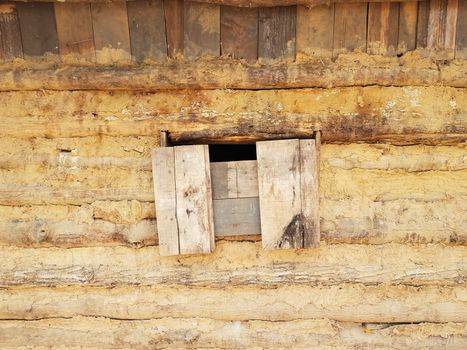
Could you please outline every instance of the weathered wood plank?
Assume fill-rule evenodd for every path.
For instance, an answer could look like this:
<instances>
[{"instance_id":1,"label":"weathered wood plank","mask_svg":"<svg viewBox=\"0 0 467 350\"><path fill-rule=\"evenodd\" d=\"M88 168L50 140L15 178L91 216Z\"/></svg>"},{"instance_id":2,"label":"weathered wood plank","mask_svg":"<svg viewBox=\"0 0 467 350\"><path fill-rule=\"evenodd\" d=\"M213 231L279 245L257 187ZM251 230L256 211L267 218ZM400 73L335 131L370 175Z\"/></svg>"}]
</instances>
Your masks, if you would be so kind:
<instances>
[{"instance_id":1,"label":"weathered wood plank","mask_svg":"<svg viewBox=\"0 0 467 350\"><path fill-rule=\"evenodd\" d=\"M246 197L258 197L257 162L255 161L237 161L235 162L218 162L210 164L213 189L213 199L239 198Z\"/></svg>"},{"instance_id":2,"label":"weathered wood plank","mask_svg":"<svg viewBox=\"0 0 467 350\"><path fill-rule=\"evenodd\" d=\"M224 6L221 9L221 54L230 56L237 59L244 59L253 62L258 58L258 9L241 8Z\"/></svg>"},{"instance_id":3,"label":"weathered wood plank","mask_svg":"<svg viewBox=\"0 0 467 350\"><path fill-rule=\"evenodd\" d=\"M175 177L176 199L177 210L176 215L178 224L180 253L185 254L208 253L212 252L214 248L214 228L212 206L212 194L211 179L209 167L208 145L198 145L196 146L178 146L174 148L175 160Z\"/></svg>"},{"instance_id":4,"label":"weathered wood plank","mask_svg":"<svg viewBox=\"0 0 467 350\"><path fill-rule=\"evenodd\" d=\"M19 2L17 5L18 14L20 23L22 43L24 55L29 56L41 56L48 52L58 54L58 39L55 21L54 4L50 3L23 3Z\"/></svg>"},{"instance_id":5,"label":"weathered wood plank","mask_svg":"<svg viewBox=\"0 0 467 350\"><path fill-rule=\"evenodd\" d=\"M450 286L463 285L466 275L465 246L387 244L376 246L348 244L324 245L314 250L294 250L270 252L262 250L260 242L219 242L213 254L201 254L175 258L160 257L156 247L147 247L138 249L122 247L102 247L67 249L46 248L40 249L1 247L0 286L44 286L77 285L113 286L125 284L152 285L190 285L216 287L243 285L262 286L276 286L290 283L308 285L340 285L344 283L362 283L368 285L383 283L387 285L435 285ZM231 261L236 256L235 263Z\"/></svg>"},{"instance_id":6,"label":"weathered wood plank","mask_svg":"<svg viewBox=\"0 0 467 350\"><path fill-rule=\"evenodd\" d=\"M427 48L438 51L439 57L452 58L454 54L456 33L456 29L458 5L458 0L431 0L430 4L428 24Z\"/></svg>"},{"instance_id":7,"label":"weathered wood plank","mask_svg":"<svg viewBox=\"0 0 467 350\"><path fill-rule=\"evenodd\" d=\"M167 57L167 45L163 5L163 0L146 0L142 1L131 1L127 3L128 18L130 35L131 51L137 62L141 62L145 59L162 60Z\"/></svg>"},{"instance_id":8,"label":"weathered wood plank","mask_svg":"<svg viewBox=\"0 0 467 350\"><path fill-rule=\"evenodd\" d=\"M225 320L246 321L251 319L273 321L289 321L297 319L325 318L345 322L372 323L391 323L395 321L405 323L436 322L465 322L467 307L461 296L466 292L463 285L452 287L427 286L421 287L399 286L366 286L359 284L346 284L338 286L329 286L284 285L274 289L251 287L228 287L220 289L179 286L169 287L119 286L108 288L78 286L55 288L39 287L25 288L17 287L0 289L0 319L21 320L30 320L59 317L67 318L80 316L103 317L125 320L132 320L169 317L195 317ZM170 306L165 302L170 299Z\"/></svg>"},{"instance_id":9,"label":"weathered wood plank","mask_svg":"<svg viewBox=\"0 0 467 350\"><path fill-rule=\"evenodd\" d=\"M299 6L297 9L297 53L313 56L331 57L333 48L334 13L334 5L327 4L310 8L303 6Z\"/></svg>"},{"instance_id":10,"label":"weathered wood plank","mask_svg":"<svg viewBox=\"0 0 467 350\"><path fill-rule=\"evenodd\" d=\"M399 13L399 22L398 39L397 54L401 54L405 53L409 51L415 50L416 46L417 30L417 15L418 5L417 1L408 1L406 2L402 2L398 5L400 6Z\"/></svg>"},{"instance_id":11,"label":"weathered wood plank","mask_svg":"<svg viewBox=\"0 0 467 350\"><path fill-rule=\"evenodd\" d=\"M175 178L176 174L175 166L174 149L170 147L154 148L152 155L152 167L155 201L157 220L157 229L159 241L160 256L176 255L180 254L179 229L177 217L176 180Z\"/></svg>"},{"instance_id":12,"label":"weathered wood plank","mask_svg":"<svg viewBox=\"0 0 467 350\"><path fill-rule=\"evenodd\" d=\"M461 0L459 3L457 23L456 34L456 52L455 54L456 58L467 59L467 2Z\"/></svg>"},{"instance_id":13,"label":"weathered wood plank","mask_svg":"<svg viewBox=\"0 0 467 350\"><path fill-rule=\"evenodd\" d=\"M183 55L184 47L184 0L163 0L164 13L165 19L165 28L167 40L167 53L169 57L174 58Z\"/></svg>"},{"instance_id":14,"label":"weathered wood plank","mask_svg":"<svg viewBox=\"0 0 467 350\"><path fill-rule=\"evenodd\" d=\"M257 142L258 175L261 227L263 248L267 250L278 249L303 248L304 244L304 235L302 223L301 182L300 155L299 140L289 140Z\"/></svg>"},{"instance_id":15,"label":"weathered wood plank","mask_svg":"<svg viewBox=\"0 0 467 350\"><path fill-rule=\"evenodd\" d=\"M399 3L382 2L384 3L370 3L368 9L368 36L367 51L372 54L394 56L396 53L398 42L398 30L394 29L399 27Z\"/></svg>"},{"instance_id":16,"label":"weathered wood plank","mask_svg":"<svg viewBox=\"0 0 467 350\"><path fill-rule=\"evenodd\" d=\"M92 15L95 46L97 50L102 50L106 48L121 49L129 55L131 54L128 18L126 3L124 2L107 2L103 3L92 3L91 6ZM99 59L99 54L97 58Z\"/></svg>"},{"instance_id":17,"label":"weathered wood plank","mask_svg":"<svg viewBox=\"0 0 467 350\"><path fill-rule=\"evenodd\" d=\"M73 54L81 56L93 61L95 58L95 52L93 28L90 4L84 3L71 3L67 4L63 3L55 3L55 12L60 54L63 55Z\"/></svg>"},{"instance_id":18,"label":"weathered wood plank","mask_svg":"<svg viewBox=\"0 0 467 350\"><path fill-rule=\"evenodd\" d=\"M262 8L259 9L258 44L258 57L268 60L270 59L287 58L295 58L296 34L296 20L297 10L296 6L286 7Z\"/></svg>"},{"instance_id":19,"label":"weathered wood plank","mask_svg":"<svg viewBox=\"0 0 467 350\"><path fill-rule=\"evenodd\" d=\"M333 41L333 56L336 57L339 53L357 50L366 51L367 43L367 3L340 3L335 5L335 15Z\"/></svg>"},{"instance_id":20,"label":"weathered wood plank","mask_svg":"<svg viewBox=\"0 0 467 350\"><path fill-rule=\"evenodd\" d=\"M321 88L376 85L381 86L423 86L440 85L458 87L467 87L467 79L462 70L467 64L463 62L448 63L439 67L429 62L423 65L408 61L403 62L398 57L382 62L357 59L351 62L323 62L323 59L292 63L278 63L274 65L251 65L234 60L210 60L194 62L185 62L134 67L75 67L26 69L6 67L0 70L0 91L53 90L122 90L127 91L136 90L155 91L159 90L206 89L267 89L320 87ZM74 79L78 75L82 79Z\"/></svg>"},{"instance_id":21,"label":"weathered wood plank","mask_svg":"<svg viewBox=\"0 0 467 350\"><path fill-rule=\"evenodd\" d=\"M204 56L220 56L220 9L219 5L202 4L188 1L185 2L184 15L184 54L186 58L192 60Z\"/></svg>"},{"instance_id":22,"label":"weathered wood plank","mask_svg":"<svg viewBox=\"0 0 467 350\"><path fill-rule=\"evenodd\" d=\"M428 44L428 29L429 21L430 5L430 1L422 1L418 3L417 26L417 41L416 48L426 48Z\"/></svg>"},{"instance_id":23,"label":"weathered wood plank","mask_svg":"<svg viewBox=\"0 0 467 350\"><path fill-rule=\"evenodd\" d=\"M259 201L258 197L252 197L250 198L218 199L213 201L214 215L214 228L216 237L243 235L256 235L261 233L260 222L260 218Z\"/></svg>"},{"instance_id":24,"label":"weathered wood plank","mask_svg":"<svg viewBox=\"0 0 467 350\"><path fill-rule=\"evenodd\" d=\"M319 188L318 180L319 178L319 151L315 140L299 140L300 174L301 215L303 235L303 243L302 247L306 248L319 246L320 238Z\"/></svg>"},{"instance_id":25,"label":"weathered wood plank","mask_svg":"<svg viewBox=\"0 0 467 350\"><path fill-rule=\"evenodd\" d=\"M18 15L15 4L0 4L0 60L9 60L23 56L23 52L21 36Z\"/></svg>"}]
</instances>

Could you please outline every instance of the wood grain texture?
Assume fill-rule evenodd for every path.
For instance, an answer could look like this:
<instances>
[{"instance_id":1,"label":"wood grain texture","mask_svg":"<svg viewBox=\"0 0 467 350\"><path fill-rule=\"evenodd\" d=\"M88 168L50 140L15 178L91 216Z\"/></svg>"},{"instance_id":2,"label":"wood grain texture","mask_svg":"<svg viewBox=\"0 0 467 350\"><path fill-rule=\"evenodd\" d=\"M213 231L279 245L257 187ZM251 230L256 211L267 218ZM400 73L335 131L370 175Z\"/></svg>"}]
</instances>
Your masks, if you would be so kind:
<instances>
[{"instance_id":1,"label":"wood grain texture","mask_svg":"<svg viewBox=\"0 0 467 350\"><path fill-rule=\"evenodd\" d=\"M242 8L223 6L221 8L221 54L233 57L239 59L244 59L253 63L258 57L258 10L256 9Z\"/></svg>"},{"instance_id":2,"label":"wood grain texture","mask_svg":"<svg viewBox=\"0 0 467 350\"><path fill-rule=\"evenodd\" d=\"M397 54L403 54L409 51L415 50L416 46L417 30L417 15L418 5L417 1L409 1L405 2L401 2L399 5L399 22L398 39Z\"/></svg>"},{"instance_id":3,"label":"wood grain texture","mask_svg":"<svg viewBox=\"0 0 467 350\"><path fill-rule=\"evenodd\" d=\"M255 161L236 161L234 162L217 162L210 165L213 188L213 199L241 198L246 197L258 197L257 162Z\"/></svg>"},{"instance_id":4,"label":"wood grain texture","mask_svg":"<svg viewBox=\"0 0 467 350\"><path fill-rule=\"evenodd\" d=\"M451 58L454 56L456 29L458 5L458 0L432 0L430 3L428 22L427 47L438 52L438 57L443 58Z\"/></svg>"},{"instance_id":5,"label":"wood grain texture","mask_svg":"<svg viewBox=\"0 0 467 350\"><path fill-rule=\"evenodd\" d=\"M184 0L163 0L164 13L165 21L165 26L167 41L167 52L169 57L174 58L178 56L182 56L184 49Z\"/></svg>"},{"instance_id":6,"label":"wood grain texture","mask_svg":"<svg viewBox=\"0 0 467 350\"><path fill-rule=\"evenodd\" d=\"M278 141L266 141L257 143L258 177L262 242L263 248L267 250L299 248L304 247L304 238L301 195L301 177L299 140L280 140Z\"/></svg>"},{"instance_id":7,"label":"wood grain texture","mask_svg":"<svg viewBox=\"0 0 467 350\"><path fill-rule=\"evenodd\" d=\"M59 50L61 55L76 54L91 60L95 60L95 52L93 28L90 4L84 3L72 3L68 4L62 3L55 3L55 14L59 44Z\"/></svg>"},{"instance_id":8,"label":"wood grain texture","mask_svg":"<svg viewBox=\"0 0 467 350\"><path fill-rule=\"evenodd\" d=\"M177 210L175 168L174 148L169 147L155 148L152 153L152 169L154 188L155 203L157 220L157 233L159 242L160 256L176 255L180 254L179 229L177 217Z\"/></svg>"},{"instance_id":9,"label":"wood grain texture","mask_svg":"<svg viewBox=\"0 0 467 350\"><path fill-rule=\"evenodd\" d=\"M9 60L23 56L23 52L20 29L18 15L15 4L0 4L0 60Z\"/></svg>"},{"instance_id":10,"label":"wood grain texture","mask_svg":"<svg viewBox=\"0 0 467 350\"><path fill-rule=\"evenodd\" d=\"M450 287L428 286L419 287L352 284L344 284L339 286L284 285L277 288L267 288L259 289L254 286L215 288L210 288L179 286L154 287L140 286L116 286L108 288L80 286L49 288L45 287L12 287L0 289L0 319L21 320L34 320L61 317L68 318L81 316L114 318L124 320L140 320L165 317L193 317L208 318L220 320L245 321L252 319L270 321L291 321L297 319L318 319L325 318L342 322L375 323L391 323L395 321L403 323L441 322L465 322L467 307L463 296L465 292L464 285Z\"/></svg>"},{"instance_id":11,"label":"wood grain texture","mask_svg":"<svg viewBox=\"0 0 467 350\"><path fill-rule=\"evenodd\" d=\"M123 90L127 91L138 90L155 91L159 90L204 89L265 89L318 87L322 88L377 85L382 86L423 86L440 85L456 87L467 87L467 79L461 70L467 65L462 61L454 64L450 62L438 68L433 62L428 65L422 65L397 59L389 60L385 57L385 63L365 60L356 60L347 63L337 62L324 62L315 60L292 63L281 62L273 65L251 65L231 60L204 60L200 62L182 62L136 67L77 67L24 69L18 68L0 70L0 91L57 90ZM74 79L79 75L82 79Z\"/></svg>"},{"instance_id":12,"label":"wood grain texture","mask_svg":"<svg viewBox=\"0 0 467 350\"><path fill-rule=\"evenodd\" d=\"M184 54L186 58L192 60L204 56L220 56L220 9L219 5L202 4L188 1L185 2L184 15Z\"/></svg>"},{"instance_id":13,"label":"wood grain texture","mask_svg":"<svg viewBox=\"0 0 467 350\"><path fill-rule=\"evenodd\" d=\"M125 2L105 2L103 3L92 3L91 6L95 45L97 50L101 50L105 48L109 48L120 49L128 53L131 53L127 8Z\"/></svg>"},{"instance_id":14,"label":"wood grain texture","mask_svg":"<svg viewBox=\"0 0 467 350\"><path fill-rule=\"evenodd\" d=\"M297 9L294 5L287 7L261 8L259 10L259 23L258 32L259 36L258 41L258 57L264 59L295 58L296 34L296 13Z\"/></svg>"},{"instance_id":15,"label":"wood grain texture","mask_svg":"<svg viewBox=\"0 0 467 350\"><path fill-rule=\"evenodd\" d=\"M163 0L145 0L141 1L129 1L127 5L129 26L131 46L131 53L137 62L141 62L145 59L160 60L166 59L167 55L167 45L165 25L163 5Z\"/></svg>"},{"instance_id":16,"label":"wood grain texture","mask_svg":"<svg viewBox=\"0 0 467 350\"><path fill-rule=\"evenodd\" d=\"M87 285L100 286L137 285L165 286L174 285L219 287L247 285L269 287L291 284L316 286L321 285L329 286L350 283L421 286L429 285L446 286L463 286L466 273L465 258L465 246L445 246L440 244L416 245L397 244L369 245L342 244L324 245L317 249L299 250L264 251L259 242L224 242L217 243L214 253L171 258L160 257L156 247L146 247L138 249L123 247L102 247L65 249L47 248L40 249L28 248L0 247L0 254L3 260L0 269L0 286L80 286Z\"/></svg>"},{"instance_id":17,"label":"wood grain texture","mask_svg":"<svg viewBox=\"0 0 467 350\"><path fill-rule=\"evenodd\" d=\"M422 1L418 3L417 27L417 41L416 48L426 48L428 44L428 27L429 21L430 5L430 1Z\"/></svg>"},{"instance_id":18,"label":"wood grain texture","mask_svg":"<svg viewBox=\"0 0 467 350\"><path fill-rule=\"evenodd\" d=\"M214 228L216 237L243 235L256 235L261 233L260 222L260 218L259 201L258 197L252 197L248 198L243 198L223 199L213 200L214 216Z\"/></svg>"},{"instance_id":19,"label":"wood grain texture","mask_svg":"<svg viewBox=\"0 0 467 350\"><path fill-rule=\"evenodd\" d=\"M368 9L368 28L367 45L369 53L374 54L393 56L396 55L398 40L399 16L399 3L394 3L384 2L382 3L370 3Z\"/></svg>"},{"instance_id":20,"label":"wood grain texture","mask_svg":"<svg viewBox=\"0 0 467 350\"><path fill-rule=\"evenodd\" d=\"M467 2L461 0L459 3L457 23L456 34L456 58L467 59Z\"/></svg>"},{"instance_id":21,"label":"wood grain texture","mask_svg":"<svg viewBox=\"0 0 467 350\"><path fill-rule=\"evenodd\" d=\"M366 38L367 34L367 4L363 3L343 3L335 5L334 35L333 42L333 56L336 57L339 53L349 51L360 50L365 51L367 46L367 42Z\"/></svg>"},{"instance_id":22,"label":"wood grain texture","mask_svg":"<svg viewBox=\"0 0 467 350\"><path fill-rule=\"evenodd\" d=\"M331 57L333 48L334 13L334 5L321 5L316 7L308 8L304 6L299 6L297 9L297 53L300 53L311 56L316 56Z\"/></svg>"},{"instance_id":23,"label":"wood grain texture","mask_svg":"<svg viewBox=\"0 0 467 350\"><path fill-rule=\"evenodd\" d=\"M58 54L58 40L56 26L55 22L54 5L53 3L18 3L17 7L20 24L23 50L25 56L41 56L48 52Z\"/></svg>"},{"instance_id":24,"label":"wood grain texture","mask_svg":"<svg viewBox=\"0 0 467 350\"><path fill-rule=\"evenodd\" d=\"M214 230L212 200L212 192L209 162L208 145L197 145L195 146L178 146L174 148L175 162L175 181L177 210L176 215L178 224L180 252L182 254L211 253L214 248Z\"/></svg>"}]
</instances>

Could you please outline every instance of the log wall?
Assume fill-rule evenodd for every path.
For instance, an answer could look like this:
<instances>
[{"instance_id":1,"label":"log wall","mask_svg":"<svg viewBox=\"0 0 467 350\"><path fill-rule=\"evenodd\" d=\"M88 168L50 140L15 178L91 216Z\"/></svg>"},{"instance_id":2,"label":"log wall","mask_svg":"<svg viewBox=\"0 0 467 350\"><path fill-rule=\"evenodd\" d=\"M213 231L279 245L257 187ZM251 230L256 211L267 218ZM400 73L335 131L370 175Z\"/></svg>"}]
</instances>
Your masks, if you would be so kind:
<instances>
[{"instance_id":1,"label":"log wall","mask_svg":"<svg viewBox=\"0 0 467 350\"><path fill-rule=\"evenodd\" d=\"M60 55L10 60L39 48L26 45L21 18L36 16L29 3L12 2L17 11L0 4L0 30L6 22L21 27L22 48L0 40L0 48L9 47L10 56L0 67L0 349L137 349L194 348L321 349L467 349L467 151L467 93L466 62L452 46L452 30L462 28L465 16L443 31L443 9L455 8L465 12L463 1L447 1L353 4L351 14L362 12L369 26L350 39L334 21L330 33L319 32L327 18L347 17L347 26L353 21L342 3L305 9L226 8L204 3L187 6L182 2L87 2L43 3L55 10L40 12L42 21L55 16L58 37L49 36L44 45L58 39ZM263 251L259 234L217 238L214 254L159 257L150 153L159 143L160 130L168 130L174 143L248 143L266 139L308 137L320 129L322 137L319 180L321 237L320 249ZM297 21L296 33L281 33L291 44L284 46L268 37L267 31L276 32L280 17ZM224 49L241 52L241 56L165 61L166 56L194 55L206 49L224 55ZM99 16L127 25L130 33L91 25ZM209 6L217 25L201 28L198 22L204 6ZM138 23L153 22L151 34L159 39L146 46ZM336 42L366 46L358 52L333 54ZM101 49L104 32L122 47ZM385 28L397 18L398 42ZM86 20L72 22L69 5ZM244 22L243 18L262 21L261 28ZM272 56L255 63L258 51ZM155 62L137 65L148 54ZM461 31L457 31L456 42L466 44ZM180 11L192 11L181 22ZM115 58L121 61L110 68L106 66ZM63 40L71 40L67 50L63 51ZM102 32L99 40L89 27ZM227 32L238 27L238 35ZM155 30L165 24L166 31Z\"/></svg>"}]
</instances>

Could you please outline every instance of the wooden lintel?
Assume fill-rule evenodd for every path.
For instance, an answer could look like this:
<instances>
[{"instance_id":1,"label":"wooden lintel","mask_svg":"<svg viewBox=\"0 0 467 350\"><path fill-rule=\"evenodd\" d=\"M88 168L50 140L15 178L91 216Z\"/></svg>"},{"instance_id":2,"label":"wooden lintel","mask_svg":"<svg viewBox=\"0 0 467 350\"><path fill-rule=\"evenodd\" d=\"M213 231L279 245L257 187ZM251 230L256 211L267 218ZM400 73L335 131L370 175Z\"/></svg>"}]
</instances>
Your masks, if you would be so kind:
<instances>
[{"instance_id":1,"label":"wooden lintel","mask_svg":"<svg viewBox=\"0 0 467 350\"><path fill-rule=\"evenodd\" d=\"M321 88L376 85L381 86L425 86L440 85L456 87L467 87L467 77L464 73L467 62L448 62L440 66L434 62L422 65L417 61L405 61L399 58L392 58L381 62L376 59L357 59L348 61L312 60L293 62L280 61L270 65L256 65L248 64L243 61L226 59L201 60L197 62L170 62L145 66L119 67L101 67L69 66L57 68L13 68L7 65L0 67L0 91L63 90L110 90L143 91L198 89L248 89Z\"/></svg>"}]
</instances>

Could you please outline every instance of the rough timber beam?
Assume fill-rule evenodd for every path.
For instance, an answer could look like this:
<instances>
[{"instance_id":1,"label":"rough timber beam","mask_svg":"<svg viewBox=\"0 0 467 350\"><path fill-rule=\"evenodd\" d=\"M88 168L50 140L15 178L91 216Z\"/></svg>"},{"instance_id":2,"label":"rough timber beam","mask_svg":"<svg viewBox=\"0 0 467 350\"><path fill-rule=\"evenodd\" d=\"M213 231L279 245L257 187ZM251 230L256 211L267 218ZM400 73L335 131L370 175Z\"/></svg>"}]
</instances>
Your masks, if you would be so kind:
<instances>
[{"instance_id":1,"label":"rough timber beam","mask_svg":"<svg viewBox=\"0 0 467 350\"><path fill-rule=\"evenodd\" d=\"M441 65L430 61L421 63L417 60L390 59L372 58L366 55L360 56L349 55L348 59L344 58L333 62L329 60L313 60L293 62L278 62L267 65L250 65L240 61L227 59L203 60L196 62L171 62L144 66L122 67L64 67L43 69L39 68L16 68L6 65L0 68L0 91L39 90L139 90L147 91L193 89L246 89L321 88L355 86L419 86L442 85L456 87L467 87L467 77L464 73L467 69L467 61L452 61Z\"/></svg>"},{"instance_id":2,"label":"rough timber beam","mask_svg":"<svg viewBox=\"0 0 467 350\"><path fill-rule=\"evenodd\" d=\"M324 4L352 2L399 2L410 1L408 0L350 0L352 1L344 0L190 0L196 2L214 4L239 7L271 7L282 6L303 5L308 7L312 7ZM109 0L10 0L14 2L64 2L68 3L85 2L109 2ZM113 0L114 2L125 1L135 1L133 0ZM418 2L422 0L414 0Z\"/></svg>"}]
</instances>

